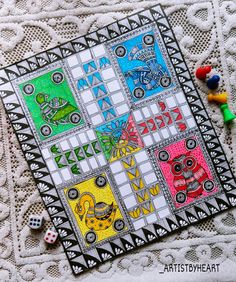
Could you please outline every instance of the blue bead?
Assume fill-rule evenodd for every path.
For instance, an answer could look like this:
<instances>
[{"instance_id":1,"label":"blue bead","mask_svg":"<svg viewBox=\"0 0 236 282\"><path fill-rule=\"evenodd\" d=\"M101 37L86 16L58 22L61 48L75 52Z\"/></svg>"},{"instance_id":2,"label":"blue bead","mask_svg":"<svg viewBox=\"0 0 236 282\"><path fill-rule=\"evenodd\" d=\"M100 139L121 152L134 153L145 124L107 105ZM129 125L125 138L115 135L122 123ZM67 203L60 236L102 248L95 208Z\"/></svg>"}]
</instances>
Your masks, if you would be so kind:
<instances>
[{"instance_id":1,"label":"blue bead","mask_svg":"<svg viewBox=\"0 0 236 282\"><path fill-rule=\"evenodd\" d=\"M217 89L219 85L220 77L219 75L214 75L209 79L207 80L207 84L208 88L212 90Z\"/></svg>"}]
</instances>

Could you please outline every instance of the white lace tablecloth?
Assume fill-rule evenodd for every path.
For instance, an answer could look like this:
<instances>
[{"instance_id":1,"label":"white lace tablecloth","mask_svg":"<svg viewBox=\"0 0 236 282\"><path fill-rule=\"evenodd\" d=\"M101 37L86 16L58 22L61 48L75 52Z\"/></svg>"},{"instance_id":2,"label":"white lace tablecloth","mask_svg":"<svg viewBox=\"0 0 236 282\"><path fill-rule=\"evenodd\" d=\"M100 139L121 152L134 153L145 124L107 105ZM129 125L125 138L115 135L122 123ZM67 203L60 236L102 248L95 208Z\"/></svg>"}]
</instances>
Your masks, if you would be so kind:
<instances>
[{"instance_id":1,"label":"white lace tablecloth","mask_svg":"<svg viewBox=\"0 0 236 282\"><path fill-rule=\"evenodd\" d=\"M174 234L159 242L145 247L127 255L108 262L96 269L76 277L73 276L62 248L59 243L52 247L46 246L43 241L43 231L31 233L26 223L29 215L33 213L42 214L46 219L45 229L51 224L47 213L44 208L38 192L8 120L0 102L0 281L99 281L103 280L118 281L236 281L236 208ZM236 113L236 0L213 0L209 1L195 0L142 1L137 0L0 0L0 64L3 65L15 62L28 56L103 26L128 14L159 3L163 4L189 66L192 71L202 64L207 63L213 65L223 78L221 82L221 90L227 90L230 94L230 107ZM214 105L208 105L205 86L196 82L203 100L208 110L232 167L235 173L236 147L236 126L225 127L218 107ZM220 263L220 273L171 273L159 274L167 263Z\"/></svg>"}]
</instances>

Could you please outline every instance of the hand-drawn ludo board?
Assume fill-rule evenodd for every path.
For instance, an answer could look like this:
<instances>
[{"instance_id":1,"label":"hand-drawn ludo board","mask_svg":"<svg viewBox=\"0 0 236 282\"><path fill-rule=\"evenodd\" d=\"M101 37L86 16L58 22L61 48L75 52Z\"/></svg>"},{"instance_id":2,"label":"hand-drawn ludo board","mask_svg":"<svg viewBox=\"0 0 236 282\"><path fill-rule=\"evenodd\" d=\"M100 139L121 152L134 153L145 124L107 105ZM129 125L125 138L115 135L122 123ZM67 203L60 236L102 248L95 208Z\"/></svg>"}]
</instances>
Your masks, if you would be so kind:
<instances>
[{"instance_id":1,"label":"hand-drawn ludo board","mask_svg":"<svg viewBox=\"0 0 236 282\"><path fill-rule=\"evenodd\" d=\"M58 232L74 273L76 274L142 245L154 241L178 228L200 220L236 204L236 187L233 175L205 109L193 84L190 74L168 22L160 6L156 6L150 9L128 17L99 30L0 70L0 93L8 115L14 128L45 205Z\"/></svg>"}]
</instances>

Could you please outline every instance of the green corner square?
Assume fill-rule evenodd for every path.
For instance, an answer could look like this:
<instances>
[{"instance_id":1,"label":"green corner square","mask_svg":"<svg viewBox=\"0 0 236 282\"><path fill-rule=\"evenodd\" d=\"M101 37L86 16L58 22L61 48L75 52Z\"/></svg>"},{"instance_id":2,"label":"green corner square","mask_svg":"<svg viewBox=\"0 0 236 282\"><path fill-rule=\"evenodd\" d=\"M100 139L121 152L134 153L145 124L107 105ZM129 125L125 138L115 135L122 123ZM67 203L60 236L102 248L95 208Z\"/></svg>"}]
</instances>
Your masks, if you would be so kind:
<instances>
[{"instance_id":1,"label":"green corner square","mask_svg":"<svg viewBox=\"0 0 236 282\"><path fill-rule=\"evenodd\" d=\"M79 126L84 125L84 121L75 99L69 86L62 68L59 68L27 81L19 85L22 95L32 118L35 127L41 141L52 137Z\"/></svg>"}]
</instances>

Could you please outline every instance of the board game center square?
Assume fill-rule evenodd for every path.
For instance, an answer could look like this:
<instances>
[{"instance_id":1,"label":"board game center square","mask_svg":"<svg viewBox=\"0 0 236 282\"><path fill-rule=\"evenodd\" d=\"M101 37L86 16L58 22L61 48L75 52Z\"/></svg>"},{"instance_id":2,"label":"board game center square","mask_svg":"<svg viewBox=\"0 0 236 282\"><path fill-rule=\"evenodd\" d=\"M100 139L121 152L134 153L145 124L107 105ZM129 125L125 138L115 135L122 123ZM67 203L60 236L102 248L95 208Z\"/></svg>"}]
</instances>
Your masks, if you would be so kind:
<instances>
[{"instance_id":1,"label":"board game center square","mask_svg":"<svg viewBox=\"0 0 236 282\"><path fill-rule=\"evenodd\" d=\"M87 76L88 81L90 86L94 86L102 82L102 80L101 76L99 72L96 72L92 74Z\"/></svg>"},{"instance_id":2,"label":"board game center square","mask_svg":"<svg viewBox=\"0 0 236 282\"><path fill-rule=\"evenodd\" d=\"M127 230L128 228L119 203L113 191L106 173L101 174L83 181L72 186L64 189L64 194L71 213L74 220L75 220L76 226L80 231L81 237L84 241L84 245L88 247L93 244L95 244L113 237L120 233ZM89 209L85 208L88 204ZM90 187L88 191L88 187Z\"/></svg>"},{"instance_id":3,"label":"board game center square","mask_svg":"<svg viewBox=\"0 0 236 282\"><path fill-rule=\"evenodd\" d=\"M100 144L104 154L109 162L112 162L116 160L139 151L143 147L143 143L135 126L132 115L128 113L128 114L122 116L115 119L96 128L96 133Z\"/></svg>"},{"instance_id":4,"label":"board game center square","mask_svg":"<svg viewBox=\"0 0 236 282\"><path fill-rule=\"evenodd\" d=\"M160 48L160 41L154 31L150 30L137 36L133 36L126 40L118 44L111 46L112 51L118 63L120 70L124 77L127 86L130 92L132 101L135 102L145 99L158 94L166 90L174 87L173 81L170 71L167 66L166 58L164 58Z\"/></svg>"},{"instance_id":5,"label":"board game center square","mask_svg":"<svg viewBox=\"0 0 236 282\"><path fill-rule=\"evenodd\" d=\"M107 90L104 84L100 84L100 85L93 87L92 90L95 97L95 98L99 98L107 95Z\"/></svg>"},{"instance_id":6,"label":"board game center square","mask_svg":"<svg viewBox=\"0 0 236 282\"><path fill-rule=\"evenodd\" d=\"M84 125L84 121L79 107L68 83L64 72L62 68L58 68L54 70L45 73L18 85L27 108L33 121L34 127L41 141L65 132L74 128Z\"/></svg>"}]
</instances>

